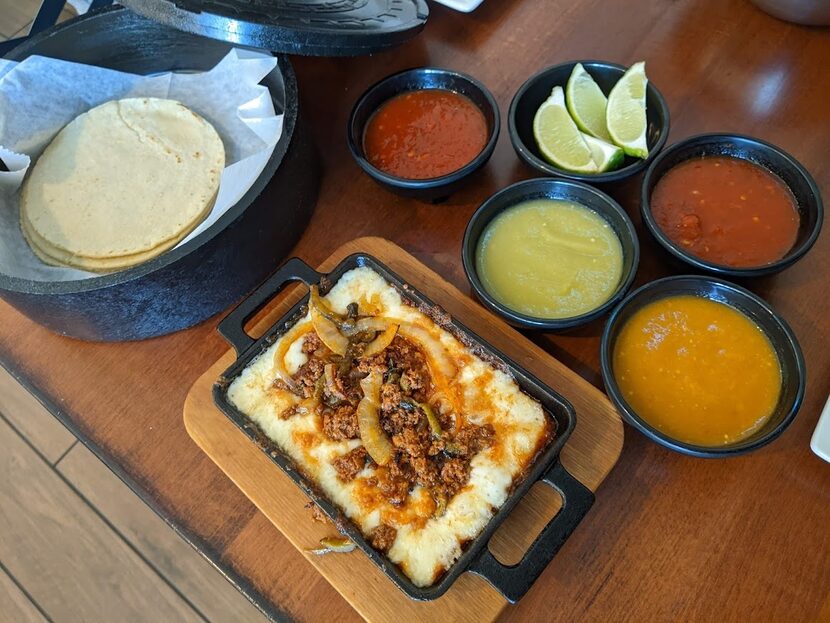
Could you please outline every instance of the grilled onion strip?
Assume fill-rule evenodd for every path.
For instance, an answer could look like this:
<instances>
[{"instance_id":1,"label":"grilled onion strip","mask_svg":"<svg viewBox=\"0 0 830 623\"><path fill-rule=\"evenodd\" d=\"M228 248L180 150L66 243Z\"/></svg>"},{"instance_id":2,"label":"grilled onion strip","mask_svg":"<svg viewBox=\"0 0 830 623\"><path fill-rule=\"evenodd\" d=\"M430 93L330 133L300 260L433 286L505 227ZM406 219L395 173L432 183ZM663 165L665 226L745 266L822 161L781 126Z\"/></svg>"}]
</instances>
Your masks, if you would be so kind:
<instances>
[{"instance_id":1,"label":"grilled onion strip","mask_svg":"<svg viewBox=\"0 0 830 623\"><path fill-rule=\"evenodd\" d=\"M367 452L378 465L385 465L391 460L393 453L393 446L380 425L379 409L380 389L383 380L381 372L373 371L368 376L361 380L360 384L364 395L357 407L358 424L361 441Z\"/></svg>"}]
</instances>

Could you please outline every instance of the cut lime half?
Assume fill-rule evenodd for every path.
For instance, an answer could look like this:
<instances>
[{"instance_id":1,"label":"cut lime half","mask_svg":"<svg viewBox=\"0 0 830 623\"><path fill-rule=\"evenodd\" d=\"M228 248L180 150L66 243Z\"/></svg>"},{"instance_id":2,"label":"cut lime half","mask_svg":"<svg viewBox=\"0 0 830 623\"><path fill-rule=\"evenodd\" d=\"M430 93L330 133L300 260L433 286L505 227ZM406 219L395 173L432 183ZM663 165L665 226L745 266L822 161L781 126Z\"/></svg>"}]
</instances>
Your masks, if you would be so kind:
<instances>
[{"instance_id":1,"label":"cut lime half","mask_svg":"<svg viewBox=\"0 0 830 623\"><path fill-rule=\"evenodd\" d=\"M574 121L581 131L594 137L610 142L611 138L606 125L606 118L607 98L590 74L586 71L581 63L577 62L566 85L565 94L567 107Z\"/></svg>"},{"instance_id":2,"label":"cut lime half","mask_svg":"<svg viewBox=\"0 0 830 623\"><path fill-rule=\"evenodd\" d=\"M613 88L609 94L606 112L606 123L612 141L623 149L626 154L643 159L648 156L648 148L646 138L647 123L646 112L646 94L647 80L644 62L638 62L631 66Z\"/></svg>"},{"instance_id":3,"label":"cut lime half","mask_svg":"<svg viewBox=\"0 0 830 623\"><path fill-rule=\"evenodd\" d=\"M533 123L533 134L541 153L546 160L555 166L568 171L582 173L597 173L597 167L592 156L592 152L566 108L564 92L561 86L556 86L549 97L536 112Z\"/></svg>"}]
</instances>

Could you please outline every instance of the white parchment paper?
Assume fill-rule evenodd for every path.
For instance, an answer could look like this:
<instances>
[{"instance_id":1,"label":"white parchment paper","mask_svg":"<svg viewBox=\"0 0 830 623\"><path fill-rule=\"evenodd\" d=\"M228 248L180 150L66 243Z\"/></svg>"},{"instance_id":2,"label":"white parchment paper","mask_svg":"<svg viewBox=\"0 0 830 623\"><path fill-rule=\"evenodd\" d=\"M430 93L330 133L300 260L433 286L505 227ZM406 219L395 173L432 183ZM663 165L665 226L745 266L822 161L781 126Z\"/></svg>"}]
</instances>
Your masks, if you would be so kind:
<instances>
[{"instance_id":1,"label":"white parchment paper","mask_svg":"<svg viewBox=\"0 0 830 623\"><path fill-rule=\"evenodd\" d=\"M282 132L282 115L276 115L268 88L257 84L277 66L277 60L271 55L233 48L211 71L199 73L169 73L152 76L141 76L38 56L30 57L19 63L0 60L0 157L11 171L0 173L0 271L11 276L35 280L50 281L91 278L98 274L79 270L46 265L35 256L22 236L19 223L19 189L28 168L63 127L77 116L98 105L111 100L132 97L157 97L177 100L204 117L215 127L225 146L226 162L214 208L208 216L180 245L209 227L247 192L264 168Z\"/></svg>"}]
</instances>

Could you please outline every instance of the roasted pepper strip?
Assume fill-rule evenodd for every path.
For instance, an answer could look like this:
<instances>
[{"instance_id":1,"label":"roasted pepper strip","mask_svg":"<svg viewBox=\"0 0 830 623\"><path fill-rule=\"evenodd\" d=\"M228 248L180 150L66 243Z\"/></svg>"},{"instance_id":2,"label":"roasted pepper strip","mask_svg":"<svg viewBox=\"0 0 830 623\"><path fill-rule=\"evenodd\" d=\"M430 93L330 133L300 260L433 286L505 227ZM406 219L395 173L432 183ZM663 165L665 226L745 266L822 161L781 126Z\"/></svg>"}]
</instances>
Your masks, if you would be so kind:
<instances>
[{"instance_id":1,"label":"roasted pepper strip","mask_svg":"<svg viewBox=\"0 0 830 623\"><path fill-rule=\"evenodd\" d=\"M447 505L448 500L446 494L440 491L433 490L432 495L434 501L436 505L436 508L433 514L434 517L441 517L446 513Z\"/></svg>"},{"instance_id":2,"label":"roasted pepper strip","mask_svg":"<svg viewBox=\"0 0 830 623\"><path fill-rule=\"evenodd\" d=\"M438 438L442 438L443 432L439 421L436 415L430 405L426 403L419 402L417 403L419 407L425 414L432 433L433 437Z\"/></svg>"},{"instance_id":3,"label":"roasted pepper strip","mask_svg":"<svg viewBox=\"0 0 830 623\"><path fill-rule=\"evenodd\" d=\"M321 547L305 550L316 555L322 555L330 553L349 553L355 549L355 544L347 538L343 537L326 537L320 540Z\"/></svg>"}]
</instances>

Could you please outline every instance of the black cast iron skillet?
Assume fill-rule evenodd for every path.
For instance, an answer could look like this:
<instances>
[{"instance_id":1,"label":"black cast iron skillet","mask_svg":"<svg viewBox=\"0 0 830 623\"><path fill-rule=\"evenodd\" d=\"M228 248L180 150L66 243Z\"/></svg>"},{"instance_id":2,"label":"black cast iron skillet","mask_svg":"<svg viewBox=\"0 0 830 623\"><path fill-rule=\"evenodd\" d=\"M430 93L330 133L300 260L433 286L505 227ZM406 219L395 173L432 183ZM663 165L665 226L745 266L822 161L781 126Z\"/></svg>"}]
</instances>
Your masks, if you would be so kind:
<instances>
[{"instance_id":1,"label":"black cast iron skillet","mask_svg":"<svg viewBox=\"0 0 830 623\"><path fill-rule=\"evenodd\" d=\"M369 545L360 531L331 503L315 487L297 468L293 461L263 435L256 425L230 403L227 396L228 386L254 359L272 344L306 313L308 296L304 297L257 341L245 332L245 323L290 282L300 281L307 285L319 284L323 294L346 272L357 267L369 267L378 273L397 289L403 298L423 310L437 309L435 305L374 258L365 254L354 254L345 259L328 275L320 274L298 258L290 259L249 297L220 322L218 330L237 351L238 359L223 374L214 386L213 392L216 405L289 476L398 587L411 598L418 600L432 600L444 594L461 574L468 571L481 575L512 603L518 601L528 590L592 506L594 494L567 472L559 461L559 454L576 424L574 408L561 396L453 319L446 328L475 351L504 365L514 377L523 391L540 402L557 429L555 437L535 460L525 478L516 485L504 504L479 535L467 545L461 557L434 585L424 588L416 587L398 567ZM562 498L562 509L545 527L517 565L509 566L499 563L487 547L491 536L535 481L543 482L558 491Z\"/></svg>"}]
</instances>

